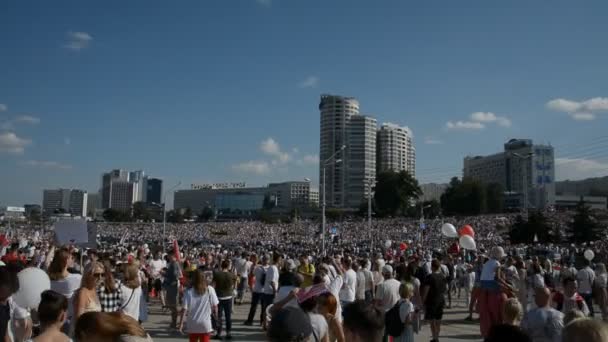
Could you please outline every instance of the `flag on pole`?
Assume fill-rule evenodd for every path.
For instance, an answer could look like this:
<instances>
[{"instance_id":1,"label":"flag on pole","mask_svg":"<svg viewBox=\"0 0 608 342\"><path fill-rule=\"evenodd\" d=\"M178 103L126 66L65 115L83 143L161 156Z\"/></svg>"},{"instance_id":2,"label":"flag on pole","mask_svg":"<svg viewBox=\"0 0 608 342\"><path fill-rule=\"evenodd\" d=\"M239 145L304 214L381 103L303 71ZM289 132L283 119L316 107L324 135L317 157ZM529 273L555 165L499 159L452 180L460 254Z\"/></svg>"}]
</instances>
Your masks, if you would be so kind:
<instances>
[{"instance_id":1,"label":"flag on pole","mask_svg":"<svg viewBox=\"0 0 608 342\"><path fill-rule=\"evenodd\" d=\"M173 247L175 259L179 262L181 262L181 260L179 248L178 242L177 240L173 240Z\"/></svg>"}]
</instances>

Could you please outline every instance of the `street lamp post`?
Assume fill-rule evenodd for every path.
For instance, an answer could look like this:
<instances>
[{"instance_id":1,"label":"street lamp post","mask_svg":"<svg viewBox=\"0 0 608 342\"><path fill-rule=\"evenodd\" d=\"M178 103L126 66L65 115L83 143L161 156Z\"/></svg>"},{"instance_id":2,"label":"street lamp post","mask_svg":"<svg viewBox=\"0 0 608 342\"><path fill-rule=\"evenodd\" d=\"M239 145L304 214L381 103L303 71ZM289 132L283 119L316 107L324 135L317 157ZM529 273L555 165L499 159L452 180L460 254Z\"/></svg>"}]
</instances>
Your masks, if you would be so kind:
<instances>
[{"instance_id":1,"label":"street lamp post","mask_svg":"<svg viewBox=\"0 0 608 342\"><path fill-rule=\"evenodd\" d=\"M373 179L369 179L367 184L368 190L368 229L370 237L370 255L373 251L373 247L374 247L373 241L372 222L372 186L375 181Z\"/></svg>"},{"instance_id":2,"label":"street lamp post","mask_svg":"<svg viewBox=\"0 0 608 342\"><path fill-rule=\"evenodd\" d=\"M347 147L344 144L340 149L323 162L322 167L322 179L323 183L322 188L323 192L322 203L322 255L326 257L326 218L325 214L326 208L326 168L328 165L340 163L343 160L339 159L334 160L335 157Z\"/></svg>"},{"instance_id":3,"label":"street lamp post","mask_svg":"<svg viewBox=\"0 0 608 342\"><path fill-rule=\"evenodd\" d=\"M169 189L164 192L163 197L163 237L162 235L163 240L162 245L164 251L166 248L165 244L166 240L166 195L170 192L174 190L181 185L181 181L176 184L176 185Z\"/></svg>"}]
</instances>

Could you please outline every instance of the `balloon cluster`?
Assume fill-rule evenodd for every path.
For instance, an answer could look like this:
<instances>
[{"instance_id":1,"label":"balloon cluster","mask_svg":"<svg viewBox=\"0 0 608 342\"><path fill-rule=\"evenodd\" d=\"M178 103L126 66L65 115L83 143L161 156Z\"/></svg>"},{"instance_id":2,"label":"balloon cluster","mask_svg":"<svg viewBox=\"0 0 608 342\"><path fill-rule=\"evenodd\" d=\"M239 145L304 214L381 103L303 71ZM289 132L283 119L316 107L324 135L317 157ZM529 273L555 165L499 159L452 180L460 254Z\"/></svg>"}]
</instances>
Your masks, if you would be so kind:
<instances>
[{"instance_id":1,"label":"balloon cluster","mask_svg":"<svg viewBox=\"0 0 608 342\"><path fill-rule=\"evenodd\" d=\"M407 249L408 247L407 243L403 242L402 241L399 245L399 249L402 251L408 250ZM386 240L384 245L387 249L391 247L393 242L390 240Z\"/></svg>"},{"instance_id":2,"label":"balloon cluster","mask_svg":"<svg viewBox=\"0 0 608 342\"><path fill-rule=\"evenodd\" d=\"M441 229L443 235L449 238L458 238L460 247L467 250L476 250L476 244L474 239L475 235L473 228L469 225L465 225L457 231L454 225L448 223L443 224Z\"/></svg>"}]
</instances>

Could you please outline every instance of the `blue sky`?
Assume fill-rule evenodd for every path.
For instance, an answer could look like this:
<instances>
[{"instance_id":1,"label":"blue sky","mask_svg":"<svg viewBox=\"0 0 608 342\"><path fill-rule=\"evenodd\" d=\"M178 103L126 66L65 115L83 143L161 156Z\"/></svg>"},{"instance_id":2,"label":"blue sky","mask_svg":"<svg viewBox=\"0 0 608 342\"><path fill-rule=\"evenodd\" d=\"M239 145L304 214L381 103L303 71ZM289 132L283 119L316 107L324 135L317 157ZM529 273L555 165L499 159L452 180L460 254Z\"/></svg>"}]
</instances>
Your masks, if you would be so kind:
<instances>
[{"instance_id":1,"label":"blue sky","mask_svg":"<svg viewBox=\"0 0 608 342\"><path fill-rule=\"evenodd\" d=\"M374 115L380 121L409 126L414 132L417 151L417 173L422 182L443 181L460 174L464 155L496 153L510 137L527 137L556 146L558 178L580 178L607 174L608 80L607 1L439 1L285 0L112 1L1 1L0 9L0 206L41 201L42 188L71 187L98 190L101 172L114 168L143 169L150 175L164 178L167 185L225 181L245 181L251 185L308 177L318 182L319 98L321 92L358 97L362 113Z\"/></svg>"}]
</instances>

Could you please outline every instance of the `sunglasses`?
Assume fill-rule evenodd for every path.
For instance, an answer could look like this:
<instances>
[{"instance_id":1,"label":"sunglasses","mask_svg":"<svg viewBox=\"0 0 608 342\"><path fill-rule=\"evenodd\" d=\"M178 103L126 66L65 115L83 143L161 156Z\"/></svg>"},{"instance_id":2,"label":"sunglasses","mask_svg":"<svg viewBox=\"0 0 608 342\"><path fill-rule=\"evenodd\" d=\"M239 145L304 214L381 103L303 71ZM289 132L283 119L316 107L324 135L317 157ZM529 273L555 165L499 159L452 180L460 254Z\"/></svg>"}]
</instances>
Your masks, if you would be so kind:
<instances>
[{"instance_id":1,"label":"sunglasses","mask_svg":"<svg viewBox=\"0 0 608 342\"><path fill-rule=\"evenodd\" d=\"M94 273L94 276L98 278L102 278L104 275L104 273Z\"/></svg>"}]
</instances>

